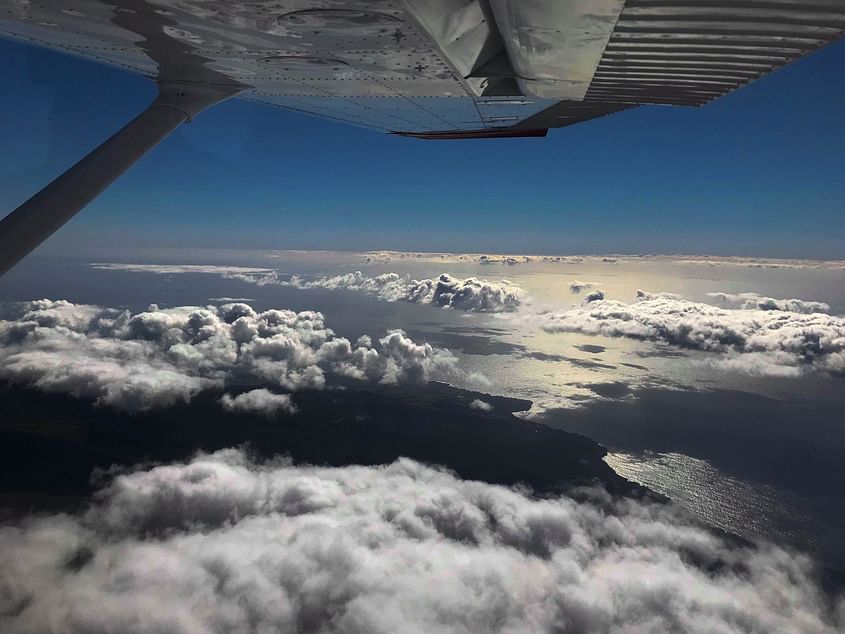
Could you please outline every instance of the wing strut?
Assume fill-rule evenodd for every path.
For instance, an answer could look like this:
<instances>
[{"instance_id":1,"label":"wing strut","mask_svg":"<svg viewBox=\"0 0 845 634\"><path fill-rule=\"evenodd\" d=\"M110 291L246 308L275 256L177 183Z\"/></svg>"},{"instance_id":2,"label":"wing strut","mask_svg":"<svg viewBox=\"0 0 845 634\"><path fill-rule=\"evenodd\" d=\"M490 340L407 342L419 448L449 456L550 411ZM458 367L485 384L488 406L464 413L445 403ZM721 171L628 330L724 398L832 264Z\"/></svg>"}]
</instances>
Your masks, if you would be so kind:
<instances>
[{"instance_id":1,"label":"wing strut","mask_svg":"<svg viewBox=\"0 0 845 634\"><path fill-rule=\"evenodd\" d=\"M154 147L176 128L207 108L241 91L244 87L236 85L184 84L159 84L159 95L142 113L85 157L0 221L0 277L69 220L147 152Z\"/></svg>"}]
</instances>

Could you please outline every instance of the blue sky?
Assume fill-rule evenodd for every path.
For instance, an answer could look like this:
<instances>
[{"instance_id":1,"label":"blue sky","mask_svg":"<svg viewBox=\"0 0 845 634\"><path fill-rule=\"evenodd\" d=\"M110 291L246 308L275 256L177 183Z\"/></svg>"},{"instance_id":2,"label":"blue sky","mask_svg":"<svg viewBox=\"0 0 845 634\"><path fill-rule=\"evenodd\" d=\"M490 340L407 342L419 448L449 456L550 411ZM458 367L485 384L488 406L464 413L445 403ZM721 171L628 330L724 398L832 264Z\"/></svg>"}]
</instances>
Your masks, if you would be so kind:
<instances>
[{"instance_id":1,"label":"blue sky","mask_svg":"<svg viewBox=\"0 0 845 634\"><path fill-rule=\"evenodd\" d=\"M51 239L44 252L62 253L95 246L372 249L540 253L699 253L831 258L845 258L845 86L845 42L838 43L701 109L647 107L550 133L546 139L428 142L394 137L236 100L218 105L168 138ZM83 60L0 40L0 75L4 96L0 103L0 210L8 212L139 112L155 95L150 81Z\"/></svg>"}]
</instances>

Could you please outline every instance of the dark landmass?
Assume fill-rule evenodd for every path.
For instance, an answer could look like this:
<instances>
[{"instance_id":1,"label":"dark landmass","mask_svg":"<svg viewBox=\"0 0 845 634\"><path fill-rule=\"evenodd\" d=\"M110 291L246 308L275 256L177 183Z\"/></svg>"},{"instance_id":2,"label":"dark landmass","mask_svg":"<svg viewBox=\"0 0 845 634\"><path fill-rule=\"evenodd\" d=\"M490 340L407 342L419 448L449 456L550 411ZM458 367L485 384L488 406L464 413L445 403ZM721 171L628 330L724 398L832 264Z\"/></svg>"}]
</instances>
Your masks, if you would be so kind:
<instances>
[{"instance_id":1,"label":"dark landmass","mask_svg":"<svg viewBox=\"0 0 845 634\"><path fill-rule=\"evenodd\" d=\"M506 485L526 484L539 493L561 493L582 485L599 484L615 494L645 495L647 490L618 476L602 459L607 450L586 437L518 419L512 413L530 408L530 401L492 396L457 389L433 382L425 386L356 387L295 393L296 415L279 414L273 418L227 412L218 404L219 393L204 393L189 403L143 414L126 414L67 396L48 394L9 384L0 385L0 506L7 517L35 510L74 510L93 493L92 471L118 465L185 460L199 450L209 451L246 444L259 457L289 454L296 462L335 466L354 464L369 465L389 463L401 456L448 467L462 477ZM470 408L469 404L479 397L494 407L490 413Z\"/></svg>"}]
</instances>

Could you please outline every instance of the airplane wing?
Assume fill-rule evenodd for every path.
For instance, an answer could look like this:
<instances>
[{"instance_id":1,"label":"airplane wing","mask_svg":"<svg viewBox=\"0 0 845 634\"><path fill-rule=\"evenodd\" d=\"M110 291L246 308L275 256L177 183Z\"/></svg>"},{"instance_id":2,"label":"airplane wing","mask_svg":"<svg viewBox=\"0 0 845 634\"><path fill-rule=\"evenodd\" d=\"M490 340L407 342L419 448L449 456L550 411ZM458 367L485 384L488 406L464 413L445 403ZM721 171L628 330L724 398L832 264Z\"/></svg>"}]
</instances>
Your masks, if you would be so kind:
<instances>
[{"instance_id":1,"label":"airplane wing","mask_svg":"<svg viewBox=\"0 0 845 634\"><path fill-rule=\"evenodd\" d=\"M241 98L368 128L424 138L542 135L546 129L563 127L644 104L701 106L843 36L845 25L845 2L839 0L42 0L5 0L6 10L0 16L0 35L46 46L153 77L190 82L227 80L245 85ZM195 55L200 62L179 67L178 56Z\"/></svg>"},{"instance_id":2,"label":"airplane wing","mask_svg":"<svg viewBox=\"0 0 845 634\"><path fill-rule=\"evenodd\" d=\"M0 222L0 276L38 245L174 129L223 99L238 97L367 128L424 139L539 137L549 131L646 104L701 106L842 37L845 30L845 0L0 0L0 35L91 59L147 76L158 84L159 96L144 112Z\"/></svg>"}]
</instances>

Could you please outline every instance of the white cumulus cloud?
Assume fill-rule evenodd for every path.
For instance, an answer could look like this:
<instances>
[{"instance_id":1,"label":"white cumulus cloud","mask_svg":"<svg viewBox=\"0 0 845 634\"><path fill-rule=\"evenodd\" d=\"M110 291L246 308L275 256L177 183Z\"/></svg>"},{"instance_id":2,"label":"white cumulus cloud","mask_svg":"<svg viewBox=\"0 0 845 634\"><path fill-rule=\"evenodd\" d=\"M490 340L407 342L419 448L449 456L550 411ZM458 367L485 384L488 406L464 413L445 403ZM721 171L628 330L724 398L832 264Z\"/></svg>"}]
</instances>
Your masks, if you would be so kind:
<instances>
[{"instance_id":1,"label":"white cumulus cloud","mask_svg":"<svg viewBox=\"0 0 845 634\"><path fill-rule=\"evenodd\" d=\"M469 407L472 409L488 412L492 411L494 408L490 403L480 399L475 399L469 403Z\"/></svg>"},{"instance_id":2,"label":"white cumulus cloud","mask_svg":"<svg viewBox=\"0 0 845 634\"><path fill-rule=\"evenodd\" d=\"M386 384L407 381L450 380L462 376L456 357L448 351L412 341L402 331L392 330L374 343L366 336L353 343L328 329L320 312L273 309L258 313L244 302L205 307L187 306L164 309L154 305L138 313L63 301L40 300L26 303L17 319L0 321L0 378L45 390L94 399L97 403L131 411L167 406L190 399L202 390L223 388L233 379L257 380L289 391L305 388L324 388L327 374Z\"/></svg>"},{"instance_id":3,"label":"white cumulus cloud","mask_svg":"<svg viewBox=\"0 0 845 634\"><path fill-rule=\"evenodd\" d=\"M490 256L486 255L482 255L477 258L478 263L487 265L500 264L505 264L510 266L531 261L531 258L527 257L498 255Z\"/></svg>"},{"instance_id":4,"label":"white cumulus cloud","mask_svg":"<svg viewBox=\"0 0 845 634\"><path fill-rule=\"evenodd\" d=\"M277 462L254 464L239 450L227 450L181 463L158 466L119 475L97 496L97 503L82 515L40 515L0 526L0 630L12 632L241 632L312 632L362 634L408 632L541 634L563 632L793 632L829 634L842 630L844 609L831 607L816 582L816 569L807 558L766 545L742 546L727 541L697 525L672 507L610 498L598 491L582 503L568 498L540 499L508 488L459 479L449 473L403 459L385 467L306 467Z\"/></svg>"},{"instance_id":5,"label":"white cumulus cloud","mask_svg":"<svg viewBox=\"0 0 845 634\"><path fill-rule=\"evenodd\" d=\"M517 310L523 301L525 296L522 289L507 280L496 282L471 277L462 279L444 273L435 279L416 280L393 273L387 273L372 277L357 271L351 273L309 281L294 278L290 283L300 288L320 288L334 290L340 289L366 292L386 301L402 301L477 312L504 312Z\"/></svg>"},{"instance_id":6,"label":"white cumulus cloud","mask_svg":"<svg viewBox=\"0 0 845 634\"><path fill-rule=\"evenodd\" d=\"M605 299L605 292L600 289L596 289L589 292L584 298L583 303L587 304Z\"/></svg>"},{"instance_id":7,"label":"white cumulus cloud","mask_svg":"<svg viewBox=\"0 0 845 634\"><path fill-rule=\"evenodd\" d=\"M677 294L665 292L651 292L641 289L637 289L635 296L637 300L648 300L664 298L667 299L682 299L682 296Z\"/></svg>"},{"instance_id":8,"label":"white cumulus cloud","mask_svg":"<svg viewBox=\"0 0 845 634\"><path fill-rule=\"evenodd\" d=\"M751 292L735 294L722 292L707 293L707 295L719 301L722 305L737 306L746 310L774 310L810 314L820 312L830 312L829 304L822 302L794 299L778 299L767 297Z\"/></svg>"},{"instance_id":9,"label":"white cumulus cloud","mask_svg":"<svg viewBox=\"0 0 845 634\"><path fill-rule=\"evenodd\" d=\"M259 388L233 396L227 393L222 396L220 400L222 407L228 411L254 413L269 417L273 416L281 411L290 414L296 413L296 409L289 394L276 394L266 388Z\"/></svg>"},{"instance_id":10,"label":"white cumulus cloud","mask_svg":"<svg viewBox=\"0 0 845 634\"><path fill-rule=\"evenodd\" d=\"M663 294L643 294L639 300L629 304L613 300L596 300L577 308L542 316L542 328L548 332L568 332L665 342L675 346L725 354L718 362L730 368L755 374L794 375L812 371L835 373L845 373L845 318L825 314L741 308L730 309L694 302Z\"/></svg>"}]
</instances>

